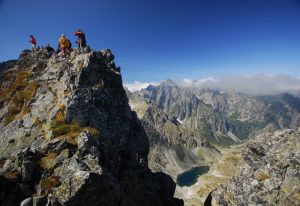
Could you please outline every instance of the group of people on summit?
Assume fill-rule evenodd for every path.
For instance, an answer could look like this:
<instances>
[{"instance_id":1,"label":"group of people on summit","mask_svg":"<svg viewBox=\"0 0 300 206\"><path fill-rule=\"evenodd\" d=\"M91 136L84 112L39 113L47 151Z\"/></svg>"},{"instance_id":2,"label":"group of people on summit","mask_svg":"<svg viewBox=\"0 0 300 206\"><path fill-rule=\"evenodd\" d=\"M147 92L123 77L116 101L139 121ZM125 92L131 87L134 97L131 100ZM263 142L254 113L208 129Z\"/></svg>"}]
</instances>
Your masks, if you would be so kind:
<instances>
[{"instance_id":1,"label":"group of people on summit","mask_svg":"<svg viewBox=\"0 0 300 206\"><path fill-rule=\"evenodd\" d=\"M60 54L58 53L62 53L65 56L69 56L71 52L72 48L72 44L70 40L63 34L62 34L59 39L58 48L57 46L56 52L49 44L44 48L47 50L48 54L49 58L50 57L55 53ZM80 52L83 52L85 47L87 47L85 35L80 29L79 29L74 32L75 37L76 35L77 37L77 41L75 42L78 46ZM32 51L34 51L38 49L36 46L37 44L37 42L34 36L30 34L30 38L29 42L31 43L32 47Z\"/></svg>"}]
</instances>

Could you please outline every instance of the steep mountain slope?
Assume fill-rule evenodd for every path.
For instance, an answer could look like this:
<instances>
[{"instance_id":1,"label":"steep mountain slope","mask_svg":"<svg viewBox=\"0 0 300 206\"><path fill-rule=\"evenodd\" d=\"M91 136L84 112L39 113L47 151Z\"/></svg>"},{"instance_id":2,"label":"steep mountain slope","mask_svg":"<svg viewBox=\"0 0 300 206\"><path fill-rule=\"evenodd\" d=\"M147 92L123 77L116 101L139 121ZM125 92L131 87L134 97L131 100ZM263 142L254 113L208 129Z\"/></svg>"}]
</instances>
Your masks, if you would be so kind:
<instances>
[{"instance_id":1,"label":"steep mountain slope","mask_svg":"<svg viewBox=\"0 0 300 206\"><path fill-rule=\"evenodd\" d=\"M0 65L0 74L4 71L13 67L14 67L17 61L18 60L8 60L10 61L1 62Z\"/></svg>"},{"instance_id":2,"label":"steep mountain slope","mask_svg":"<svg viewBox=\"0 0 300 206\"><path fill-rule=\"evenodd\" d=\"M174 117L180 120L184 126L193 131L200 134L206 138L211 142L225 144L238 143L245 139L256 135L265 131L273 131L284 128L292 128L300 125L299 117L300 113L299 111L300 99L291 95L286 94L282 95L259 97L250 96L232 91L224 91L216 89L203 89L184 87L179 86L171 80L167 80L156 86L150 86L140 91L140 93L146 100L151 102L156 105L171 117Z\"/></svg>"},{"instance_id":3,"label":"steep mountain slope","mask_svg":"<svg viewBox=\"0 0 300 206\"><path fill-rule=\"evenodd\" d=\"M300 118L300 99L290 94L278 94L280 95L266 96L262 96L256 98L265 104L266 109L265 118L265 120L273 124L278 128L286 128L297 127L299 126Z\"/></svg>"},{"instance_id":4,"label":"steep mountain slope","mask_svg":"<svg viewBox=\"0 0 300 206\"><path fill-rule=\"evenodd\" d=\"M226 92L221 90L211 89L199 89L194 91L198 98L202 100L207 104L212 105L213 109L218 111L227 116L240 121L263 121L264 104L257 100L246 95L232 91L228 91Z\"/></svg>"},{"instance_id":5,"label":"steep mountain slope","mask_svg":"<svg viewBox=\"0 0 300 206\"><path fill-rule=\"evenodd\" d=\"M242 155L246 163L240 170L239 174L238 174L231 179L229 183L223 185L213 192L207 199L207 205L241 205L286 205L293 206L300 205L300 178L300 143L299 139L300 135L300 129L298 128L293 130L289 129L278 131L274 133L264 133L250 140L242 151Z\"/></svg>"},{"instance_id":6,"label":"steep mountain slope","mask_svg":"<svg viewBox=\"0 0 300 206\"><path fill-rule=\"evenodd\" d=\"M169 80L162 82L158 87L151 86L141 91L145 99L152 102L169 115L169 116L179 120L184 125L192 131L205 137L210 141L215 142L223 141L225 143L229 141L229 143L234 142L228 137L224 136L228 131L225 119L209 105L205 103L196 96L191 90L177 86L173 81Z\"/></svg>"},{"instance_id":7,"label":"steep mountain slope","mask_svg":"<svg viewBox=\"0 0 300 206\"><path fill-rule=\"evenodd\" d=\"M1 75L0 122L0 205L20 205L21 200L23 205L70 205L74 206L91 205L165 205L183 205L183 201L173 198L175 184L170 177L162 173L153 173L149 170L147 157L149 150L149 144L147 136L136 115L130 109L120 74L113 61L114 57L109 50L79 54L76 50L72 52L71 57L66 59L55 56L48 60L46 51L41 50L34 52L26 51L22 52L16 65Z\"/></svg>"},{"instance_id":8,"label":"steep mountain slope","mask_svg":"<svg viewBox=\"0 0 300 206\"><path fill-rule=\"evenodd\" d=\"M163 171L170 175L175 179L178 174L196 165L205 164L215 158L219 155L219 151L205 140L201 135L197 135L188 129L181 125L179 121L175 119L170 119L168 115L153 104L144 100L138 93L132 93L127 90L127 95L129 99L129 104L131 107L137 114L146 132L150 142L149 165L152 171Z\"/></svg>"}]
</instances>

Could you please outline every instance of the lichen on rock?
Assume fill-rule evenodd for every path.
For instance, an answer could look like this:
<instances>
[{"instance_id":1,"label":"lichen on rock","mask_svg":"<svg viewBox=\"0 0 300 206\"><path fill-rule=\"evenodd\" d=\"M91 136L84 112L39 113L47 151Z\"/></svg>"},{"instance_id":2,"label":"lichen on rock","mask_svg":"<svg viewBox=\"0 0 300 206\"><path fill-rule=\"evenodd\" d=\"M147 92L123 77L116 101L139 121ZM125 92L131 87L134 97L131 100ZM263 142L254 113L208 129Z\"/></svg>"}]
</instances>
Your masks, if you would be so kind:
<instances>
[{"instance_id":1,"label":"lichen on rock","mask_svg":"<svg viewBox=\"0 0 300 206\"><path fill-rule=\"evenodd\" d=\"M295 129L287 129L275 132L276 133L266 133L249 140L242 152L242 155L245 160L246 164L241 168L239 173L231 179L229 183L223 185L213 192L212 193L213 202L216 205L272 205L300 205L300 199L299 197L300 181L299 177L300 173L300 144L299 140L300 132L300 128Z\"/></svg>"}]
</instances>

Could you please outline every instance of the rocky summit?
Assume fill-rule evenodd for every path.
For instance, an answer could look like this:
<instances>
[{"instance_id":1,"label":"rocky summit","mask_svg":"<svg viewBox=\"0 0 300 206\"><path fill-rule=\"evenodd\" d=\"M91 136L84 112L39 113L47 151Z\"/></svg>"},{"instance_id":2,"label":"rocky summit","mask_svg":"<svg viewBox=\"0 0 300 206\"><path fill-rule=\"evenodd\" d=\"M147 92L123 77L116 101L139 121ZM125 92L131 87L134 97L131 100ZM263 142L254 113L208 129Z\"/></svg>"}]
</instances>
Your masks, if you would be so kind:
<instances>
[{"instance_id":1,"label":"rocky summit","mask_svg":"<svg viewBox=\"0 0 300 206\"><path fill-rule=\"evenodd\" d=\"M182 201L173 197L176 185L171 178L162 172L152 173L148 167L149 140L140 122L135 113L131 111L123 86L119 68L114 63L114 57L110 50L92 51L80 54L75 49L69 58L63 58L55 55L48 59L46 50L32 51L22 51L18 61L1 73L0 86L0 205L7 206L22 205L49 206L70 205L74 206L91 205L145 206L150 205L172 206L183 205Z\"/></svg>"},{"instance_id":2,"label":"rocky summit","mask_svg":"<svg viewBox=\"0 0 300 206\"><path fill-rule=\"evenodd\" d=\"M253 139L249 140L245 147L242 151L242 155L246 162L238 174L231 179L229 183L222 185L210 194L206 201L206 205L218 205L259 206L268 205L273 206L277 205L284 206L300 205L300 143L299 139L300 135L300 128L296 129L288 129L277 131L274 133L268 133L262 134Z\"/></svg>"}]
</instances>

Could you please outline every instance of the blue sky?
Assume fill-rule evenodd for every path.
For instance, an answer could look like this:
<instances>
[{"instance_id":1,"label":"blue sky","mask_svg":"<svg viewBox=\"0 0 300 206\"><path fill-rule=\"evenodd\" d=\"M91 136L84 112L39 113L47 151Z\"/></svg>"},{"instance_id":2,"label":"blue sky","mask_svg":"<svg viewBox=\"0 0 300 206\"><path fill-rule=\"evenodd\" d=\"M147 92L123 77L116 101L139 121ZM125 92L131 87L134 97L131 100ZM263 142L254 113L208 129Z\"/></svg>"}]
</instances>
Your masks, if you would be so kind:
<instances>
[{"instance_id":1,"label":"blue sky","mask_svg":"<svg viewBox=\"0 0 300 206\"><path fill-rule=\"evenodd\" d=\"M85 31L88 44L94 49L111 48L116 57L116 63L121 66L124 82L143 81L158 81L169 78L176 79L188 78L197 79L212 76L216 78L232 74L243 75L260 73L273 74L287 74L291 76L300 76L300 0L294 0L98 0L72 1L54 0L48 1L28 0L24 1L16 0L0 0L0 26L1 30L0 47L0 61L17 58L21 50L30 47L28 40L31 33L35 36L39 45L51 44L56 46L60 34L65 33L74 42L73 30L80 28Z\"/></svg>"}]
</instances>

